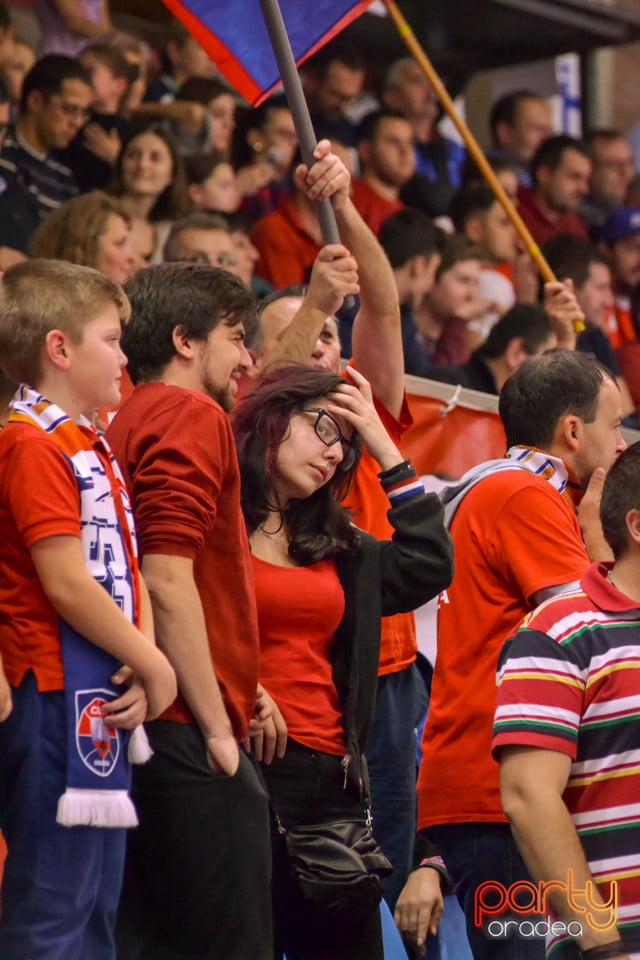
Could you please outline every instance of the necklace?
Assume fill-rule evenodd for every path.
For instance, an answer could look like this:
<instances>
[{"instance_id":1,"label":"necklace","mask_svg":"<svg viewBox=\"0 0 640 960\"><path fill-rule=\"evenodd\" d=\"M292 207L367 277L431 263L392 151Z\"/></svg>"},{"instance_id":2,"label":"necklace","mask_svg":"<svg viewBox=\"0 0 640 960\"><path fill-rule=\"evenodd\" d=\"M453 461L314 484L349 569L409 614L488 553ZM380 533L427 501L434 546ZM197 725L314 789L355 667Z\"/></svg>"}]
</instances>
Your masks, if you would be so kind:
<instances>
[{"instance_id":1,"label":"necklace","mask_svg":"<svg viewBox=\"0 0 640 960\"><path fill-rule=\"evenodd\" d=\"M280 524L274 531L267 531L263 525L260 525L258 529L261 531L264 536L271 540L276 544L280 544L284 542L288 539L286 531L283 529L284 525L284 519L281 515Z\"/></svg>"}]
</instances>

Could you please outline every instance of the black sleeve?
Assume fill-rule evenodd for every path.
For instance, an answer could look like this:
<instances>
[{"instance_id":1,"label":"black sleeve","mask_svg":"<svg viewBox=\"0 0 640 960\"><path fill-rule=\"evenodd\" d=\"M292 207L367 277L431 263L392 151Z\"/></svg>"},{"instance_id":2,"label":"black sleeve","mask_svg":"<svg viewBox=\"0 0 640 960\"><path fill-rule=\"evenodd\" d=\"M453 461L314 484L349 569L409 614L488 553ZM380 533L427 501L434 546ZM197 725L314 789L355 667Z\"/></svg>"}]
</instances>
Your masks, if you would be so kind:
<instances>
[{"instance_id":1,"label":"black sleeve","mask_svg":"<svg viewBox=\"0 0 640 960\"><path fill-rule=\"evenodd\" d=\"M433 493L427 494L408 460L378 476L386 492L396 495L387 516L394 529L392 540L380 542L381 599L383 616L414 610L431 599L450 584L453 576L453 546L444 522L444 511L439 497ZM402 496L396 497L400 489Z\"/></svg>"}]
</instances>

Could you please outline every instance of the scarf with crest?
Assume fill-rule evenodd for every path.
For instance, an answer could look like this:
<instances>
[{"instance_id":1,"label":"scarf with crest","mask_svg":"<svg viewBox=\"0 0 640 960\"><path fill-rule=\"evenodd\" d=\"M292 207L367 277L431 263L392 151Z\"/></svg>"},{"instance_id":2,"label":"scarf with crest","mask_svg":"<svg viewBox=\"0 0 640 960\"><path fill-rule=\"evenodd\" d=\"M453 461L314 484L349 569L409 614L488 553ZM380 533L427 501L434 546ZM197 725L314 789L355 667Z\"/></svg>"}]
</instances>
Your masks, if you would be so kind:
<instances>
[{"instance_id":1,"label":"scarf with crest","mask_svg":"<svg viewBox=\"0 0 640 960\"><path fill-rule=\"evenodd\" d=\"M110 727L101 714L103 705L121 695L122 690L109 679L122 666L114 657L79 634L61 617L60 633L65 685L67 728L67 779L65 792L58 800L57 821L66 826L126 827L138 825L136 812L128 793L131 763L144 762L152 755L142 726L131 732ZM12 402L9 422L29 423L43 429L60 448L72 470L78 486L80 504L81 542L85 563L91 575L108 593L130 622L137 623L139 614L139 581L133 517L123 479L106 440L98 435L88 421L74 422L61 409L27 386L21 385Z\"/></svg>"}]
</instances>

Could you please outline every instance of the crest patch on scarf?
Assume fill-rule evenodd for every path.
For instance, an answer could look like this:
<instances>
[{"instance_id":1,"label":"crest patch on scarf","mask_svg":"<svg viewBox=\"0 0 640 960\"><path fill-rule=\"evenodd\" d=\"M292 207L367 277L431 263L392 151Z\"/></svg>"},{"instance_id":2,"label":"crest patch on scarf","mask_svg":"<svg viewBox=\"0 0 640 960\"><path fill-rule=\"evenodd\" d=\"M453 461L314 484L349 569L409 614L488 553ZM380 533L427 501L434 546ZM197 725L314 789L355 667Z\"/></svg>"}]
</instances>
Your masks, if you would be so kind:
<instances>
[{"instance_id":1,"label":"crest patch on scarf","mask_svg":"<svg viewBox=\"0 0 640 960\"><path fill-rule=\"evenodd\" d=\"M106 723L102 713L102 707L113 697L108 691L97 689L75 691L76 721L76 742L79 755L83 763L91 772L100 777L108 777L116 765L120 751L120 742L117 730Z\"/></svg>"}]
</instances>

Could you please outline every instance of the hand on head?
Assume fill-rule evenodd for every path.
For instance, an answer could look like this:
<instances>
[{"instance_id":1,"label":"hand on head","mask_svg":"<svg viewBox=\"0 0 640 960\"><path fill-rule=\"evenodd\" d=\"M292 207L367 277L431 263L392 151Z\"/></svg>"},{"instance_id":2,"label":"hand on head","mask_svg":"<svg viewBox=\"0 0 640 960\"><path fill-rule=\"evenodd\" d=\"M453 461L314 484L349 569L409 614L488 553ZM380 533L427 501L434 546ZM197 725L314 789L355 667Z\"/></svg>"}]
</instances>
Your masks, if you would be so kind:
<instances>
[{"instance_id":1,"label":"hand on head","mask_svg":"<svg viewBox=\"0 0 640 960\"><path fill-rule=\"evenodd\" d=\"M403 458L388 434L375 408L370 384L360 372L350 366L347 370L350 382L346 380L337 387L328 397L326 408L331 414L352 427L361 437L370 454L377 460L383 470L402 462Z\"/></svg>"}]
</instances>

